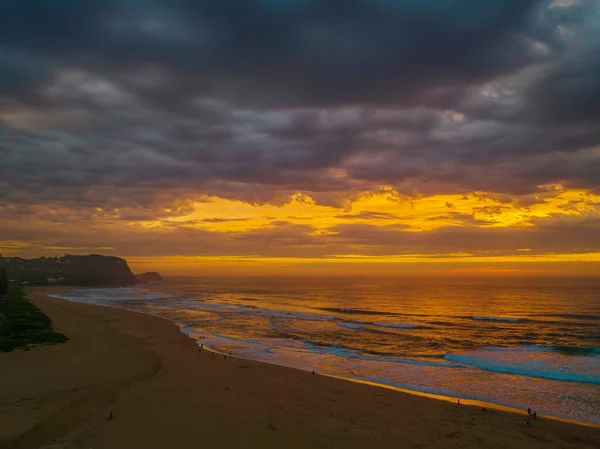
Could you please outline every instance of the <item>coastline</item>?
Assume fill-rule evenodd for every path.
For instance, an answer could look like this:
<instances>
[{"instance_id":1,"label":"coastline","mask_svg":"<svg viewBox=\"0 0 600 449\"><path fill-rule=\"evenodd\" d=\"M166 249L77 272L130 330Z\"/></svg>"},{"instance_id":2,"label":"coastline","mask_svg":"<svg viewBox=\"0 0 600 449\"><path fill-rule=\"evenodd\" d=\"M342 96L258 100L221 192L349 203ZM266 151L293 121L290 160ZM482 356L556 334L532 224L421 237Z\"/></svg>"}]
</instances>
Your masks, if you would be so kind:
<instances>
[{"instance_id":1,"label":"coastline","mask_svg":"<svg viewBox=\"0 0 600 449\"><path fill-rule=\"evenodd\" d=\"M457 398L438 394L417 391L386 384L377 383L362 379L351 378L326 374L321 375L345 381L358 383L380 388L388 389L402 393L430 398L436 400L457 404ZM515 408L506 406L499 404L474 399L464 398L460 398L460 405L482 408L487 408L519 415L526 419L529 417L523 412ZM578 421L550 415L537 414L538 419L552 420L582 426L600 429L600 424L584 421Z\"/></svg>"},{"instance_id":2,"label":"coastline","mask_svg":"<svg viewBox=\"0 0 600 449\"><path fill-rule=\"evenodd\" d=\"M460 406L428 394L354 380L315 375L305 371L246 359L200 352L195 342L168 319L117 308L71 302L46 296L59 291L57 287L28 289L28 295L53 321L57 329L70 337L67 343L0 355L0 384L0 421L9 425L0 427L0 448L41 447L62 443L69 447L189 447L192 443L212 447L409 447L417 446L448 447L600 447L600 428L554 419L538 419L525 426L526 415L505 410L495 405L484 411L479 404L468 405L465 399ZM108 412L113 409L115 419L108 421Z\"/></svg>"},{"instance_id":3,"label":"coastline","mask_svg":"<svg viewBox=\"0 0 600 449\"><path fill-rule=\"evenodd\" d=\"M440 394L419 391L388 384L374 382L364 379L347 377L324 373L315 373L321 376L348 382L372 386L372 387L385 389L395 391L404 394L413 395L456 404L459 398ZM482 408L487 408L523 416L524 419L529 418L524 412L516 408L490 402L480 400L460 397L460 405ZM553 420L576 425L600 429L600 424L586 421L578 421L551 415L546 415L538 413L538 418L548 420ZM241 360L247 360L259 363L276 366L280 366L304 372L310 372L309 369L304 370L300 368L257 360L245 357L233 355L232 357ZM219 355L225 355L230 356L227 353L205 346L209 350ZM184 332L181 332L194 342L198 342ZM144 314L144 312L131 310L131 312ZM162 318L168 321L168 318Z\"/></svg>"}]
</instances>

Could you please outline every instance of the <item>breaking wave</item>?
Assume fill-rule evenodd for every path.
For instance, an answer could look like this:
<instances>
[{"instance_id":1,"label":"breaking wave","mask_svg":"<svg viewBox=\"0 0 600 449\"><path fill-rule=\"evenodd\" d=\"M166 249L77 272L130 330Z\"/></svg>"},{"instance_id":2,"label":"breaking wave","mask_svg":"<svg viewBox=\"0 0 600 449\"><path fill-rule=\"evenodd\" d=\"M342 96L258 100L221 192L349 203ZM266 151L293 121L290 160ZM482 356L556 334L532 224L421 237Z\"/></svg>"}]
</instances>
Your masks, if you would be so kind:
<instances>
[{"instance_id":1,"label":"breaking wave","mask_svg":"<svg viewBox=\"0 0 600 449\"><path fill-rule=\"evenodd\" d=\"M600 384L600 357L596 349L588 351L587 355L565 355L555 348L532 346L524 346L520 347L492 347L455 354L450 353L445 355L446 360L474 367L488 371L570 382L578 382Z\"/></svg>"}]
</instances>

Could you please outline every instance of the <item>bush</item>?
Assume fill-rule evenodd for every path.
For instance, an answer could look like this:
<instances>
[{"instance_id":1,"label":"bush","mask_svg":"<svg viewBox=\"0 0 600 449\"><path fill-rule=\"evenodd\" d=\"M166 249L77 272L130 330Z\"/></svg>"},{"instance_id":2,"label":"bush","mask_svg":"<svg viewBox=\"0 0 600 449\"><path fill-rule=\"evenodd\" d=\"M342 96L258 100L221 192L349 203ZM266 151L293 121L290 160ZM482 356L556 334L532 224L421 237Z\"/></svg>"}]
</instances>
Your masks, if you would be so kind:
<instances>
[{"instance_id":1,"label":"bush","mask_svg":"<svg viewBox=\"0 0 600 449\"><path fill-rule=\"evenodd\" d=\"M9 282L8 281L8 276L6 271L4 267L0 272L0 296L7 294Z\"/></svg>"},{"instance_id":2,"label":"bush","mask_svg":"<svg viewBox=\"0 0 600 449\"><path fill-rule=\"evenodd\" d=\"M67 340L66 336L53 330L51 320L33 304L26 299L24 287L9 285L6 293L0 301L0 351L6 352L19 348L25 348L30 345L40 345L61 343Z\"/></svg>"}]
</instances>

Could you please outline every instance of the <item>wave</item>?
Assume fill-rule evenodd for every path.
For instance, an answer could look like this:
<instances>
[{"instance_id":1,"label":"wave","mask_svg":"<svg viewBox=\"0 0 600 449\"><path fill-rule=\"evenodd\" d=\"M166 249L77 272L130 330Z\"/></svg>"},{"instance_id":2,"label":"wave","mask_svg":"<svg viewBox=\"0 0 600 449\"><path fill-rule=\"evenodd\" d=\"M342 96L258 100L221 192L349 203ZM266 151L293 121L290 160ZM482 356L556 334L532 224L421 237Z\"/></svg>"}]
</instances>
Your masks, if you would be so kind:
<instances>
[{"instance_id":1,"label":"wave","mask_svg":"<svg viewBox=\"0 0 600 449\"><path fill-rule=\"evenodd\" d=\"M428 324L433 325L440 326L455 327L459 325L455 322L441 321L427 321Z\"/></svg>"},{"instance_id":2,"label":"wave","mask_svg":"<svg viewBox=\"0 0 600 449\"><path fill-rule=\"evenodd\" d=\"M567 313L563 314L540 314L536 316L539 316L557 318L564 318L577 320L596 321L600 321L600 315L578 314L572 314Z\"/></svg>"},{"instance_id":3,"label":"wave","mask_svg":"<svg viewBox=\"0 0 600 449\"><path fill-rule=\"evenodd\" d=\"M389 332L380 331L372 329L365 329L365 326L372 326L385 328L406 329L416 329L422 327L417 325L411 324L382 323L377 322L345 321L340 321L336 320L335 323L339 326L355 330L366 330L371 332L382 333L386 334Z\"/></svg>"},{"instance_id":4,"label":"wave","mask_svg":"<svg viewBox=\"0 0 600 449\"><path fill-rule=\"evenodd\" d=\"M324 321L332 321L342 327L355 330L364 330L372 332L382 332L375 329L369 329L364 326L372 326L381 328L400 329L413 329L422 328L422 326L406 323L390 323L363 321L340 320L340 318L332 315L318 314L310 312L291 311L287 310L264 308L253 305L216 302L207 303L198 301L180 301L179 303L183 305L213 312L238 313L248 314L249 313L257 313L272 318ZM374 315L380 315L383 313L356 309L326 308L319 308L318 310L337 312L343 311L343 313L351 314ZM271 330L275 328L274 324L270 323ZM399 315L401 314L387 313L389 315ZM176 303L171 305L176 308Z\"/></svg>"},{"instance_id":5,"label":"wave","mask_svg":"<svg viewBox=\"0 0 600 449\"><path fill-rule=\"evenodd\" d=\"M343 327L355 330L360 330L364 329L364 326L360 324L356 323L346 322L336 321L336 324Z\"/></svg>"},{"instance_id":6,"label":"wave","mask_svg":"<svg viewBox=\"0 0 600 449\"><path fill-rule=\"evenodd\" d=\"M364 315L379 315L396 316L400 314L392 312L378 311L366 310L362 309L342 308L332 308L326 307L317 309L320 310L329 312L345 314Z\"/></svg>"},{"instance_id":7,"label":"wave","mask_svg":"<svg viewBox=\"0 0 600 449\"><path fill-rule=\"evenodd\" d=\"M600 348L583 347L561 346L555 346L550 348L556 352L566 355L577 356L600 356Z\"/></svg>"},{"instance_id":8,"label":"wave","mask_svg":"<svg viewBox=\"0 0 600 449\"><path fill-rule=\"evenodd\" d=\"M434 367L451 368L460 368L460 364L450 363L434 362L423 360L412 359L396 358L392 358L372 356L359 355L355 357L360 360L369 361L373 361L389 363L394 363L414 365Z\"/></svg>"},{"instance_id":9,"label":"wave","mask_svg":"<svg viewBox=\"0 0 600 449\"><path fill-rule=\"evenodd\" d=\"M240 339L232 336L216 333L206 332L200 329L182 323L176 322L180 329L180 332L195 340L198 345L202 344L208 347L212 344L218 343L218 340L221 340L225 343L231 344L233 342L242 344L247 342L251 342L251 340L245 339Z\"/></svg>"},{"instance_id":10,"label":"wave","mask_svg":"<svg viewBox=\"0 0 600 449\"><path fill-rule=\"evenodd\" d=\"M66 293L49 295L51 297L76 302L82 302L96 304L104 304L117 301L128 302L134 302L164 299L172 298L172 296L167 294L153 294L143 293L133 288L121 288L98 288L74 289Z\"/></svg>"},{"instance_id":11,"label":"wave","mask_svg":"<svg viewBox=\"0 0 600 449\"><path fill-rule=\"evenodd\" d=\"M259 310L262 309L257 306L251 305L240 304L236 304L237 307L244 309L250 309Z\"/></svg>"},{"instance_id":12,"label":"wave","mask_svg":"<svg viewBox=\"0 0 600 449\"><path fill-rule=\"evenodd\" d=\"M319 315L311 313L297 312L286 311L278 310L264 309L260 309L262 310L270 312L283 314L289 316L293 316L302 318L307 319L322 320L329 321L336 320L336 316L326 315Z\"/></svg>"},{"instance_id":13,"label":"wave","mask_svg":"<svg viewBox=\"0 0 600 449\"><path fill-rule=\"evenodd\" d=\"M449 353L444 356L445 360L471 366L488 371L561 381L600 384L600 359L598 350L585 349L587 356L567 355L551 347L528 346L520 347L491 347L457 354Z\"/></svg>"},{"instance_id":14,"label":"wave","mask_svg":"<svg viewBox=\"0 0 600 449\"><path fill-rule=\"evenodd\" d=\"M434 361L419 359L404 358L397 354L365 350L361 350L343 345L322 343L309 340L303 339L309 350L320 353L326 353L347 359L356 359L366 361L407 364L425 366L451 368L457 368L461 365L454 363L446 363L442 357L430 357L430 359L440 359L440 361Z\"/></svg>"},{"instance_id":15,"label":"wave","mask_svg":"<svg viewBox=\"0 0 600 449\"><path fill-rule=\"evenodd\" d=\"M389 328L406 329L416 329L422 327L417 325L411 324L404 324L384 323L374 323L376 322L370 324L374 325L373 326Z\"/></svg>"},{"instance_id":16,"label":"wave","mask_svg":"<svg viewBox=\"0 0 600 449\"><path fill-rule=\"evenodd\" d=\"M523 318L509 317L481 316L468 316L464 318L480 321L496 322L501 323L529 323L549 325L564 325L582 327L595 327L599 324L592 322L588 322L584 321L574 322L555 320L543 320ZM580 314L576 316L580 319L583 319ZM589 318L589 320L594 320L594 318ZM551 315L543 315L548 317ZM571 315L571 317L575 317L575 315ZM560 315L564 317L566 315Z\"/></svg>"},{"instance_id":17,"label":"wave","mask_svg":"<svg viewBox=\"0 0 600 449\"><path fill-rule=\"evenodd\" d=\"M295 318L304 320L327 321L332 321L338 318L330 315L323 315L306 312L300 312L278 309L272 309L260 307L254 305L226 303L222 302L200 303L193 301L182 301L179 303L184 305L216 312L248 314L261 314L266 317L291 318ZM176 308L176 303L171 305Z\"/></svg>"},{"instance_id":18,"label":"wave","mask_svg":"<svg viewBox=\"0 0 600 449\"><path fill-rule=\"evenodd\" d=\"M471 317L473 320L484 321L492 321L513 322L519 322L524 321L524 320L520 318L504 317L482 316L473 316Z\"/></svg>"}]
</instances>

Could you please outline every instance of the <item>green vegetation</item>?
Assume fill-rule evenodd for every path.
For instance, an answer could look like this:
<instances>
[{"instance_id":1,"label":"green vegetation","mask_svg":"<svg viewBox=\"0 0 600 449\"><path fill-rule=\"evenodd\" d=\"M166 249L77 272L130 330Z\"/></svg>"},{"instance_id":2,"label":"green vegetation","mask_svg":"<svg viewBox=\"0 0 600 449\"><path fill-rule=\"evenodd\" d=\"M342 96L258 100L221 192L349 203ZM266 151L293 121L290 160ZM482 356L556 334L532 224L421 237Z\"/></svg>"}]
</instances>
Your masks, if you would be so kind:
<instances>
[{"instance_id":1,"label":"green vegetation","mask_svg":"<svg viewBox=\"0 0 600 449\"><path fill-rule=\"evenodd\" d=\"M7 293L0 297L0 351L6 352L19 348L26 348L30 345L40 345L61 343L67 340L66 336L53 330L51 320L32 303L25 298L24 287L9 284Z\"/></svg>"},{"instance_id":2,"label":"green vegetation","mask_svg":"<svg viewBox=\"0 0 600 449\"><path fill-rule=\"evenodd\" d=\"M6 271L3 267L0 273L0 296L4 295L7 293L8 289L8 283L9 285L8 276Z\"/></svg>"},{"instance_id":3,"label":"green vegetation","mask_svg":"<svg viewBox=\"0 0 600 449\"><path fill-rule=\"evenodd\" d=\"M0 267L5 269L10 280L16 284L43 285L52 285L59 284L63 285L118 286L135 285L137 282L126 261L117 257L97 255L66 255L62 257L43 257L32 259L26 259L18 257L0 259Z\"/></svg>"}]
</instances>

